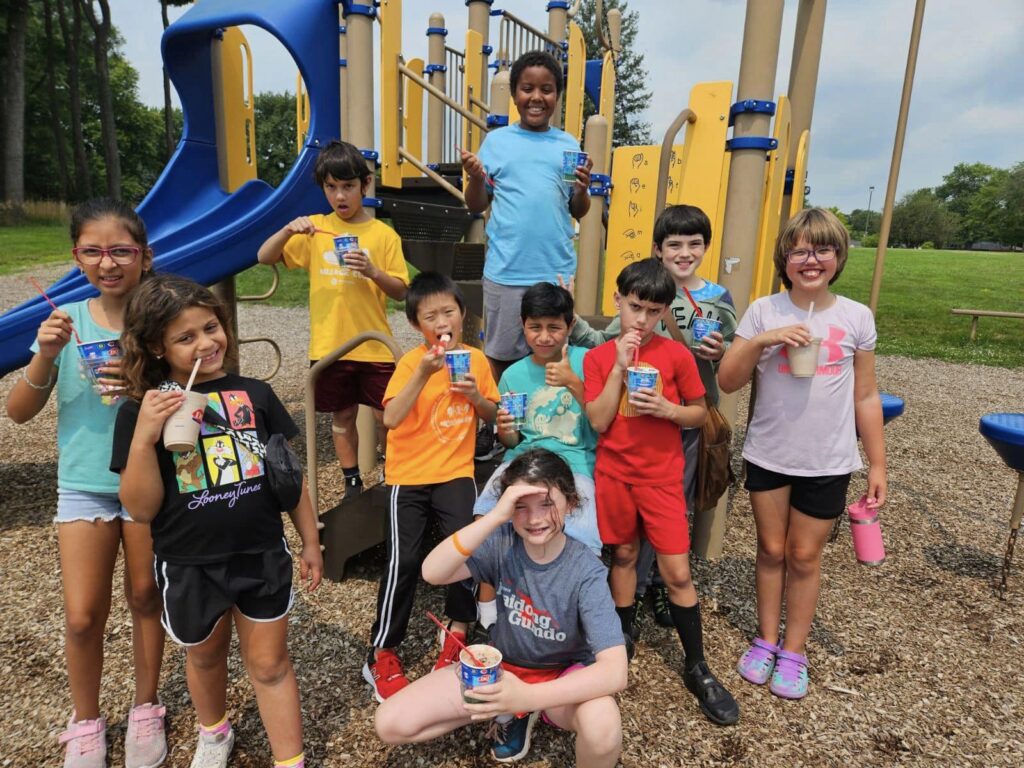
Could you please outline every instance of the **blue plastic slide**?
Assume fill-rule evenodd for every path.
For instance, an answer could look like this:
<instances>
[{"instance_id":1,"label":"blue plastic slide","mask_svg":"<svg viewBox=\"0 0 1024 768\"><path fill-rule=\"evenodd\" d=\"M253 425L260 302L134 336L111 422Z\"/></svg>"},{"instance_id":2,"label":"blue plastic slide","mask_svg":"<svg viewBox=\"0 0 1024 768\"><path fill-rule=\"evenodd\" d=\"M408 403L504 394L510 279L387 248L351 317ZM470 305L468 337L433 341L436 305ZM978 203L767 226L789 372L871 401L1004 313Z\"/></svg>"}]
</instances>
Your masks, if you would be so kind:
<instances>
[{"instance_id":1,"label":"blue plastic slide","mask_svg":"<svg viewBox=\"0 0 1024 768\"><path fill-rule=\"evenodd\" d=\"M298 215L329 211L321 191L313 183L312 170L320 147L338 136L339 88L337 44L338 2L329 0L203 0L170 26L162 38L162 53L166 69L180 97L184 115L184 134L171 160L138 209L147 226L157 270L185 275L208 285L255 265L258 246L273 232ZM211 62L211 42L222 28L247 24L257 26L277 37L294 58L310 96L310 123L306 142L292 170L276 190L262 181L251 181L233 193L225 193L219 184ZM27 363L38 326L52 310L39 296L0 316L0 376ZM96 295L96 290L74 269L47 290L58 306Z\"/></svg>"}]
</instances>

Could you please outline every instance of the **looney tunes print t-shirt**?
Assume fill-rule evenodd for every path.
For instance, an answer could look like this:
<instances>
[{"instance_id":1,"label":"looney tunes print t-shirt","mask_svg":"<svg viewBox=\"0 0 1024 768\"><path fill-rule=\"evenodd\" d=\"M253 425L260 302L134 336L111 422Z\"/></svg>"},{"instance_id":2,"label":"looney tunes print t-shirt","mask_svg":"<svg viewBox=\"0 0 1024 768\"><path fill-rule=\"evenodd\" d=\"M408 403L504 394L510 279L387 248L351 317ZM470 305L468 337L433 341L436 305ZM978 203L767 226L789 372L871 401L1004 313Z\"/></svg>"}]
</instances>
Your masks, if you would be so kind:
<instances>
[{"instance_id":1,"label":"looney tunes print t-shirt","mask_svg":"<svg viewBox=\"0 0 1024 768\"><path fill-rule=\"evenodd\" d=\"M193 564L223 561L235 554L260 552L279 544L283 533L281 510L269 488L264 465L265 447L271 434L279 433L290 439L299 432L269 384L229 373L221 378L195 385L192 390L208 395L196 447L189 452L170 452L157 442L157 457L165 493L160 510L151 523L154 551L159 558L176 563ZM126 464L139 411L139 403L129 399L117 412L110 470L120 472Z\"/></svg>"}]
</instances>

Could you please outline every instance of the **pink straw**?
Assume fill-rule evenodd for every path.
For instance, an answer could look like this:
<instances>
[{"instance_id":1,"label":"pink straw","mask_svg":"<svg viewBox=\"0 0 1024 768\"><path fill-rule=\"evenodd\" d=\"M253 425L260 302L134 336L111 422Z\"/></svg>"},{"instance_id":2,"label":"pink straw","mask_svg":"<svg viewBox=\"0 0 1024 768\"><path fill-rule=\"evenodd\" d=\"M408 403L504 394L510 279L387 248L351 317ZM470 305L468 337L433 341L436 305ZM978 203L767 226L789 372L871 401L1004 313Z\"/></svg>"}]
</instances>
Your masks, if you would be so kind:
<instances>
[{"instance_id":1,"label":"pink straw","mask_svg":"<svg viewBox=\"0 0 1024 768\"><path fill-rule=\"evenodd\" d=\"M426 615L446 633L448 637L452 639L459 647L467 653L475 665L481 668L485 666L462 641L461 641L433 614L427 610Z\"/></svg>"},{"instance_id":2,"label":"pink straw","mask_svg":"<svg viewBox=\"0 0 1024 768\"><path fill-rule=\"evenodd\" d=\"M57 306L53 301L46 293L34 278L31 277L27 278L39 293L55 311L60 309ZM72 324L72 331L77 343L81 344L82 342L74 326Z\"/></svg>"},{"instance_id":3,"label":"pink straw","mask_svg":"<svg viewBox=\"0 0 1024 768\"><path fill-rule=\"evenodd\" d=\"M633 363L633 367L638 367L639 361L640 349L638 345L634 352Z\"/></svg>"}]
</instances>

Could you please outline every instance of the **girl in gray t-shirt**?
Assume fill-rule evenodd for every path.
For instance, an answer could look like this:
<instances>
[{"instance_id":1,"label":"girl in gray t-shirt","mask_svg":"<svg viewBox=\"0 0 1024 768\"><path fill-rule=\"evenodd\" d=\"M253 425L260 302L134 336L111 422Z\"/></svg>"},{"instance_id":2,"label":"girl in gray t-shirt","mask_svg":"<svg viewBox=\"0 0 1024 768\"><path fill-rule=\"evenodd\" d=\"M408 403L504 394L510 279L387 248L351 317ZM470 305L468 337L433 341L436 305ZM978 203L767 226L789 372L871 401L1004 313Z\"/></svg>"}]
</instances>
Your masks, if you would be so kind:
<instances>
[{"instance_id":1,"label":"girl in gray t-shirt","mask_svg":"<svg viewBox=\"0 0 1024 768\"><path fill-rule=\"evenodd\" d=\"M570 468L560 456L541 448L517 456L501 478L501 497L493 511L441 542L423 561L423 577L431 584L449 584L468 579L495 584L498 592L498 619L491 631L492 641L509 664L496 684L472 689L476 704L463 703L458 664L434 671L388 698L377 711L376 728L381 740L393 744L427 741L475 721L496 720L493 755L500 759L519 759L528 751L532 726L540 713L552 725L576 732L576 764L592 766L615 766L621 750L621 721L614 694L626 688L627 662L623 638L601 561L585 546L564 535L565 515L580 504ZM515 719L515 712L531 714Z\"/></svg>"}]
</instances>

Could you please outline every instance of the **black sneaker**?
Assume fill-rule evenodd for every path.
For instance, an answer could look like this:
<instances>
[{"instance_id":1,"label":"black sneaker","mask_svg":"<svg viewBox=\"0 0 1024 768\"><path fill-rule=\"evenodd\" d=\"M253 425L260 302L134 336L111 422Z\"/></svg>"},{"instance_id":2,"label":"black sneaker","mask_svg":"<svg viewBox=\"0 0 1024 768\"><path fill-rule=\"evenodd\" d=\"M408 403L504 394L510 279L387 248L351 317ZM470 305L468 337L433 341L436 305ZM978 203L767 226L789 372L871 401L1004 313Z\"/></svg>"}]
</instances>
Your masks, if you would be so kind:
<instances>
[{"instance_id":1,"label":"black sneaker","mask_svg":"<svg viewBox=\"0 0 1024 768\"><path fill-rule=\"evenodd\" d=\"M354 475L349 477L345 477L344 480L345 491L344 496L345 499L351 498L358 495L363 492L364 488L360 475Z\"/></svg>"},{"instance_id":2,"label":"black sneaker","mask_svg":"<svg viewBox=\"0 0 1024 768\"><path fill-rule=\"evenodd\" d=\"M467 644L472 645L476 644L491 645L490 631L490 627L483 627L479 622L475 622L469 633Z\"/></svg>"},{"instance_id":3,"label":"black sneaker","mask_svg":"<svg viewBox=\"0 0 1024 768\"><path fill-rule=\"evenodd\" d=\"M495 439L494 431L490 425L484 424L483 428L478 431L476 437L476 444L474 456L475 461L482 462L490 460L504 450L504 445Z\"/></svg>"},{"instance_id":4,"label":"black sneaker","mask_svg":"<svg viewBox=\"0 0 1024 768\"><path fill-rule=\"evenodd\" d=\"M491 729L488 734L492 739L492 756L499 762L515 762L526 756L530 747L532 730L540 712L533 712L524 717L514 718L507 722L501 723L495 720Z\"/></svg>"},{"instance_id":5,"label":"black sneaker","mask_svg":"<svg viewBox=\"0 0 1024 768\"><path fill-rule=\"evenodd\" d=\"M666 627L672 627L674 624L669 607L669 599L667 589L664 585L659 586L652 585L649 592L652 596L652 610L655 621L659 626Z\"/></svg>"},{"instance_id":6,"label":"black sneaker","mask_svg":"<svg viewBox=\"0 0 1024 768\"><path fill-rule=\"evenodd\" d=\"M683 680L686 687L697 699L701 710L709 720L718 725L728 725L735 724L739 718L739 707L734 698L714 676L710 671L706 662L702 660L690 670L684 671Z\"/></svg>"},{"instance_id":7,"label":"black sneaker","mask_svg":"<svg viewBox=\"0 0 1024 768\"><path fill-rule=\"evenodd\" d=\"M643 595L637 594L634 601L634 620L629 634L634 643L639 642L642 632L644 620L643 604L648 601L649 591Z\"/></svg>"},{"instance_id":8,"label":"black sneaker","mask_svg":"<svg viewBox=\"0 0 1024 768\"><path fill-rule=\"evenodd\" d=\"M632 662L635 655L635 642L630 632L624 632L624 640L627 657L627 662Z\"/></svg>"}]
</instances>

